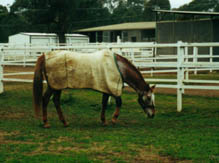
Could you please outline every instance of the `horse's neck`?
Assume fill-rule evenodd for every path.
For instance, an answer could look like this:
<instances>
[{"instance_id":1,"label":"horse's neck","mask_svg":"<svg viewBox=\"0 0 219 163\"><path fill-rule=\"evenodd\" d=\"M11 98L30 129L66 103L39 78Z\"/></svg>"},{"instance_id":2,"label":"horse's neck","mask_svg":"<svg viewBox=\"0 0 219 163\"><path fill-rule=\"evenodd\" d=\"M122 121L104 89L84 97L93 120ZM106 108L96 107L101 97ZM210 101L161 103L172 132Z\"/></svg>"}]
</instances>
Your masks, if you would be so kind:
<instances>
[{"instance_id":1,"label":"horse's neck","mask_svg":"<svg viewBox=\"0 0 219 163\"><path fill-rule=\"evenodd\" d=\"M143 93L144 91L148 91L149 89L149 85L145 82L143 77L139 71L126 59L118 55L117 56L117 60L118 66L122 74L124 82L128 84L131 87L139 94Z\"/></svg>"}]
</instances>

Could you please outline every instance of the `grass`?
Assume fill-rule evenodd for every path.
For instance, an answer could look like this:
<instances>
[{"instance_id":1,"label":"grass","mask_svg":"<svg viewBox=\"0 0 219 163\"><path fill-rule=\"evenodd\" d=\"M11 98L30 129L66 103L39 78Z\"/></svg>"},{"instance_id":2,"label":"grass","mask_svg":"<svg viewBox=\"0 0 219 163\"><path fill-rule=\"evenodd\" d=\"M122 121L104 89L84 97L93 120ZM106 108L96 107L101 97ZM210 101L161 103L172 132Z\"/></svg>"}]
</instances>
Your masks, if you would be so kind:
<instances>
[{"instance_id":1,"label":"grass","mask_svg":"<svg viewBox=\"0 0 219 163\"><path fill-rule=\"evenodd\" d=\"M114 126L110 122L115 107L114 100L107 111L106 114L109 125L105 127L100 124L101 95L100 93L88 90L64 90L62 97L62 109L67 120L71 126L65 129L59 121L54 106L51 101L48 107L48 115L51 128L47 129L42 128L42 122L34 118L32 104L31 84L5 83L5 92L0 95L0 162L76 162L177 162L219 162L219 102L218 98L193 96L184 96L183 101L183 113L176 113L176 95L156 94L156 101L157 113L154 119L147 119L141 108L137 103L137 94L124 91L123 98L123 105L118 123Z\"/></svg>"}]
</instances>

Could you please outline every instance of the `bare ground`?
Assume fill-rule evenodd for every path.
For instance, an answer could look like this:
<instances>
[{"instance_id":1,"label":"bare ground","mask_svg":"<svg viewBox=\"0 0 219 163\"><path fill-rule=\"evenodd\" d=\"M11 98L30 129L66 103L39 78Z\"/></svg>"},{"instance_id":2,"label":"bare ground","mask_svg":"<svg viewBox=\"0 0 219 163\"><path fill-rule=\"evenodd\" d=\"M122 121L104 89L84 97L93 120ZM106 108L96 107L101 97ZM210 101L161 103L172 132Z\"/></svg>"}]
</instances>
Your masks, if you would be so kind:
<instances>
[{"instance_id":1,"label":"bare ground","mask_svg":"<svg viewBox=\"0 0 219 163\"><path fill-rule=\"evenodd\" d=\"M70 142L74 141L67 137L60 137L54 140L51 140L49 144L50 144L46 150L45 151L44 146L47 142L42 143L29 141L8 140L6 137L11 136L17 135L21 134L17 131L11 132L0 131L0 144L33 144L38 145L38 148L37 148L33 151L29 153L24 153L24 155L36 155L48 153L51 154L58 154L66 152L70 152L79 151L90 153L90 154L95 155L97 160L104 160L104 162L111 162L111 158L112 156L116 157L118 156L119 157L124 156L126 162L129 163L133 162L144 163L149 162L154 163L158 162L167 163L173 163L177 162L182 163L189 163L193 161L185 160L178 160L165 156L160 156L160 155L153 152L155 148L151 147L146 149L142 148L137 148L135 144L130 144L130 147L138 153L137 155L133 157L133 156L126 153L120 152L116 152L112 150L107 150L107 154L101 155L101 151L106 151L107 142L101 145L102 144L97 143L93 143L92 147L90 148L84 148L80 147L77 143L74 145L70 147L65 147L61 145L57 147L57 143L63 143L61 142L72 141Z\"/></svg>"}]
</instances>

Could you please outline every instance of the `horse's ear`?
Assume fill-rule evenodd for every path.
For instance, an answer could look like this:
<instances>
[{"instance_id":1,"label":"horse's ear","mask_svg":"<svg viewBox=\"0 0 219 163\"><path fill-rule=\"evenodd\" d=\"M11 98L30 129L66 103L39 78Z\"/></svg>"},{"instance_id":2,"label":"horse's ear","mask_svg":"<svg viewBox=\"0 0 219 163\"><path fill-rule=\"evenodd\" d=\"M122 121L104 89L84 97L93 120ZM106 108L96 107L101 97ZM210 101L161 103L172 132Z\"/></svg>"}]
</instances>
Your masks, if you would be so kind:
<instances>
[{"instance_id":1,"label":"horse's ear","mask_svg":"<svg viewBox=\"0 0 219 163\"><path fill-rule=\"evenodd\" d=\"M152 92L154 93L156 86L157 85L153 85L150 87Z\"/></svg>"}]
</instances>

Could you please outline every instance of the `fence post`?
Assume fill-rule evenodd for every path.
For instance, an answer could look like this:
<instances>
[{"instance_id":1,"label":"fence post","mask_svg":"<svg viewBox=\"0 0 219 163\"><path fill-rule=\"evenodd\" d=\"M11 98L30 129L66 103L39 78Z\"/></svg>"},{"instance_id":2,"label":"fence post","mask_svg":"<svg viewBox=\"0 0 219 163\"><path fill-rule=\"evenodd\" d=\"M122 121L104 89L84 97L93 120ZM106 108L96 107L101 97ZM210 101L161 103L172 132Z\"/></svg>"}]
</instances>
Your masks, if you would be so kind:
<instances>
[{"instance_id":1,"label":"fence post","mask_svg":"<svg viewBox=\"0 0 219 163\"><path fill-rule=\"evenodd\" d=\"M24 50L23 63L23 67L26 67L26 63L27 51L27 46L25 42L24 45Z\"/></svg>"},{"instance_id":2,"label":"fence post","mask_svg":"<svg viewBox=\"0 0 219 163\"><path fill-rule=\"evenodd\" d=\"M198 61L198 47L193 47L193 52L194 58L193 59L193 63L197 63ZM194 74L197 75L197 69L195 68Z\"/></svg>"},{"instance_id":3,"label":"fence post","mask_svg":"<svg viewBox=\"0 0 219 163\"><path fill-rule=\"evenodd\" d=\"M185 49L185 55L186 59L185 57L185 62L188 63L189 61L188 55L189 57L188 52L188 46L186 46ZM186 75L185 73L185 79L188 80L189 78L189 68L186 68L185 71ZM186 45L187 45L187 44L186 43Z\"/></svg>"},{"instance_id":4,"label":"fence post","mask_svg":"<svg viewBox=\"0 0 219 163\"><path fill-rule=\"evenodd\" d=\"M132 47L131 52L131 56L132 62L135 66L135 60L134 51Z\"/></svg>"},{"instance_id":5,"label":"fence post","mask_svg":"<svg viewBox=\"0 0 219 163\"><path fill-rule=\"evenodd\" d=\"M186 47L182 47L182 41L178 41L177 52L177 111L180 112L182 111L182 95L184 92L183 86L184 74L184 70L183 66L184 58L185 49L184 48Z\"/></svg>"},{"instance_id":6,"label":"fence post","mask_svg":"<svg viewBox=\"0 0 219 163\"><path fill-rule=\"evenodd\" d=\"M3 68L2 64L3 60L2 61L3 57L2 48L0 51L0 94L3 93L4 89L3 88Z\"/></svg>"},{"instance_id":7,"label":"fence post","mask_svg":"<svg viewBox=\"0 0 219 163\"><path fill-rule=\"evenodd\" d=\"M213 63L213 57L212 59L213 55L213 47L211 45L210 50L210 63ZM214 72L212 71L214 70L210 69L210 73Z\"/></svg>"}]
</instances>

